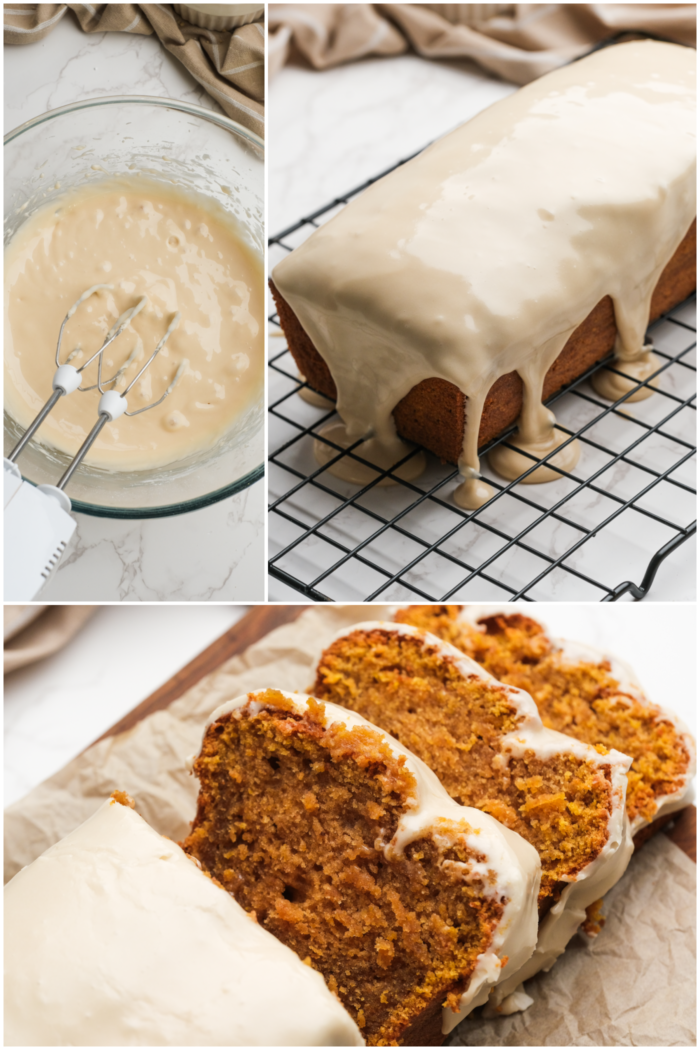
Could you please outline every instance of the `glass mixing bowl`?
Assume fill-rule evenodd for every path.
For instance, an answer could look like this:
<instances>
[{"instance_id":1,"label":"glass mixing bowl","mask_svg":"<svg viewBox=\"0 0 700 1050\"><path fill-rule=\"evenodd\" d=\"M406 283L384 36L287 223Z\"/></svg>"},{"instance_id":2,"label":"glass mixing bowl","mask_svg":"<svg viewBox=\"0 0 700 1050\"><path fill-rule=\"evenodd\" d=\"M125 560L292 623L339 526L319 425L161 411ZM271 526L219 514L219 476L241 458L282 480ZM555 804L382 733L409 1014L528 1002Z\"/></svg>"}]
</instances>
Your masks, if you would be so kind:
<instances>
[{"instance_id":1,"label":"glass mixing bowl","mask_svg":"<svg viewBox=\"0 0 700 1050\"><path fill-rule=\"evenodd\" d=\"M206 195L233 215L244 238L262 262L264 255L264 145L259 137L222 114L180 101L140 96L94 98L53 110L22 125L5 136L4 197L5 245L35 209L76 186L108 176L143 174ZM195 510L242 490L264 475L263 396L214 446L163 468L142 471L118 472L81 464L66 489L75 510L111 518L141 518L165 516ZM35 484L55 484L69 463L69 456L32 440L18 458L23 477ZM22 431L5 412L5 455L16 443Z\"/></svg>"}]
</instances>

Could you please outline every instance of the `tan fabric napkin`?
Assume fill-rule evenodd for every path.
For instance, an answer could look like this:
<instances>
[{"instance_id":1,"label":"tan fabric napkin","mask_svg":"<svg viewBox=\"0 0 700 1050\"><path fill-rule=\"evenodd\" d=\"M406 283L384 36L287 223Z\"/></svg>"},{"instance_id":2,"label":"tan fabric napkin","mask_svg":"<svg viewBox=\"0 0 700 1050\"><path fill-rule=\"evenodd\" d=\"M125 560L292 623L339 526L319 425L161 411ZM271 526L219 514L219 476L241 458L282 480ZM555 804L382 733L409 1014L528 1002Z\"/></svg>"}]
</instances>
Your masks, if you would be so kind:
<instances>
[{"instance_id":1,"label":"tan fabric napkin","mask_svg":"<svg viewBox=\"0 0 700 1050\"><path fill-rule=\"evenodd\" d=\"M370 4L269 4L268 10L269 44L268 57L270 78L280 70L294 50L316 69L323 69L371 55L393 55L405 52L408 46L404 36Z\"/></svg>"},{"instance_id":2,"label":"tan fabric napkin","mask_svg":"<svg viewBox=\"0 0 700 1050\"><path fill-rule=\"evenodd\" d=\"M171 5L105 3L101 4L5 4L4 9L5 44L26 45L44 38L70 8L86 33L114 31L145 35L156 33L164 47L179 60L229 117L264 138L264 101L265 79L264 70L265 28L261 21L225 31L215 31L191 25L175 13Z\"/></svg>"},{"instance_id":3,"label":"tan fabric napkin","mask_svg":"<svg viewBox=\"0 0 700 1050\"><path fill-rule=\"evenodd\" d=\"M280 69L288 58L301 56L317 70L372 55L396 55L411 48L426 58L471 59L493 74L522 85L588 51L594 44L625 31L643 31L691 46L695 45L696 7L690 4L516 4L512 5L412 4L269 4L268 18L270 30L269 67L271 76Z\"/></svg>"},{"instance_id":4,"label":"tan fabric napkin","mask_svg":"<svg viewBox=\"0 0 700 1050\"><path fill-rule=\"evenodd\" d=\"M692 961L695 944L694 892L695 866L669 839L660 834L635 857L625 879L606 898L607 925L591 945L577 939L549 975L539 975L526 988L536 1001L526 1014L507 1018L466 1020L449 1039L456 1045L689 1045L693 1042L695 973ZM114 789L126 789L136 800L136 808L158 831L177 840L185 835L195 810L197 782L186 770L186 757L198 751L206 719L219 704L251 689L265 687L304 690L311 684L312 670L322 649L340 628L368 618L366 606L309 608L296 622L280 627L201 681L164 711L149 716L128 732L99 742L5 811L5 880L88 817Z\"/></svg>"},{"instance_id":5,"label":"tan fabric napkin","mask_svg":"<svg viewBox=\"0 0 700 1050\"><path fill-rule=\"evenodd\" d=\"M4 605L4 674L46 658L63 648L82 628L95 611L95 606L28 606Z\"/></svg>"}]
</instances>

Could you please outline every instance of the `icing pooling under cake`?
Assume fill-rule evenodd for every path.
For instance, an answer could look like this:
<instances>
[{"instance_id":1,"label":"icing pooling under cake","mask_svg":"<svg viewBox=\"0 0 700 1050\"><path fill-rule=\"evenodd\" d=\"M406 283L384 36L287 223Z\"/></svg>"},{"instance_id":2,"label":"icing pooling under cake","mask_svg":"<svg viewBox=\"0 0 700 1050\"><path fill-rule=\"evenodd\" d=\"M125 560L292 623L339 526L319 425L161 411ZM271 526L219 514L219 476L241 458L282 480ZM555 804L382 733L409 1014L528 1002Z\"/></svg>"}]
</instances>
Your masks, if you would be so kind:
<instances>
[{"instance_id":1,"label":"icing pooling under cake","mask_svg":"<svg viewBox=\"0 0 700 1050\"><path fill-rule=\"evenodd\" d=\"M368 621L356 623L342 629L334 636L333 642L358 631L380 630L419 638L453 664L465 678L475 677L490 685L499 684L522 718L516 729L500 738L501 753L493 760L502 766L508 763L510 756L523 756L529 749L544 761L564 752L600 768L609 767L611 789L606 843L598 855L572 878L563 877L562 881L569 883L539 925L536 948L532 955L517 966L508 966L497 976L489 997L489 1003L505 1013L528 1007L512 1003L502 1007L508 997L515 994L522 983L542 970L549 970L586 918L586 908L602 897L624 874L633 852L632 834L625 806L627 775L632 759L613 749L603 755L587 744L544 726L536 705L528 692L499 682L486 670L456 647L421 629L402 623Z\"/></svg>"},{"instance_id":2,"label":"icing pooling under cake","mask_svg":"<svg viewBox=\"0 0 700 1050\"><path fill-rule=\"evenodd\" d=\"M455 384L468 398L460 469L466 480L458 491L467 500L479 481L478 431L485 398L498 377L516 370L525 384L517 440L528 449L551 441L553 419L540 400L544 376L576 328L606 295L612 297L618 331L616 357L625 366L642 358L651 297L659 276L681 242L695 214L694 51L676 45L647 41L610 47L537 80L482 113L364 192L273 269L274 282L330 369L338 391L337 406L349 439L372 438L372 446L357 451L397 461L408 449L398 438L391 413L396 404L419 382L436 376Z\"/></svg>"},{"instance_id":3,"label":"icing pooling under cake","mask_svg":"<svg viewBox=\"0 0 700 1050\"><path fill-rule=\"evenodd\" d=\"M537 939L537 901L540 879L540 863L538 854L530 844L487 814L469 807L463 807L451 799L434 773L419 759L392 737L356 713L326 701L322 701L323 715L319 715L319 701L314 701L314 721L323 718L323 724L344 723L348 728L368 727L381 736L395 755L405 756L405 766L416 779L415 805L403 815L393 838L382 847L386 857L403 852L410 842L430 831L435 840L451 841L455 834L463 835L468 845L488 857L483 870L493 873L493 893L506 899L503 915L493 934L490 950L479 957L468 986L461 997L459 1012L443 1007L443 1033L447 1034L475 1007L486 1002L490 990L497 981L517 971L531 955ZM269 704L263 699L267 691L263 690L241 696L224 703L212 713L205 729L225 715L254 717ZM299 714L306 715L310 696L279 691L295 708ZM502 967L502 959L509 959Z\"/></svg>"},{"instance_id":4,"label":"icing pooling under cake","mask_svg":"<svg viewBox=\"0 0 700 1050\"><path fill-rule=\"evenodd\" d=\"M321 976L252 919L223 889L214 884L176 844L158 834L129 807L113 799L105 801L91 818L15 876L5 888L5 1045L221 1046L252 1045L365 1045L354 1021L327 988Z\"/></svg>"}]
</instances>

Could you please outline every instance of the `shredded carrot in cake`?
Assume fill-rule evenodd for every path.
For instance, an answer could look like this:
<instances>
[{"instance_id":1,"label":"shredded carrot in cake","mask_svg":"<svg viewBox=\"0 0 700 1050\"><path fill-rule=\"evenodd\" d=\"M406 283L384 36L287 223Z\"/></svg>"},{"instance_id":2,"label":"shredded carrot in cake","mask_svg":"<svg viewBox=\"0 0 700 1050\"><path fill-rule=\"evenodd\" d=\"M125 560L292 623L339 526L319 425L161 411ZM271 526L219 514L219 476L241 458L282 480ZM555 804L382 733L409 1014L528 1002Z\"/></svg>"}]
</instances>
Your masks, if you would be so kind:
<instances>
[{"instance_id":1,"label":"shredded carrot in cake","mask_svg":"<svg viewBox=\"0 0 700 1050\"><path fill-rule=\"evenodd\" d=\"M387 861L382 846L390 841L404 812L415 804L416 782L403 757L395 755L382 733L370 727L348 728L342 721L324 727L324 705L314 700L302 715L288 699L271 690L254 698L268 704L257 717L225 715L208 728L195 770L200 782L197 816L183 846L257 921L321 974L355 1019L369 1045L390 1045L420 1038L420 1020L446 1003L456 1006L480 955L491 942L493 929L502 916L505 900L493 894L489 875L476 873L466 882L462 867L486 860L455 835L440 847L429 833L409 843L403 856Z\"/></svg>"},{"instance_id":2,"label":"shredded carrot in cake","mask_svg":"<svg viewBox=\"0 0 700 1050\"><path fill-rule=\"evenodd\" d=\"M611 802L610 769L567 752L543 759L531 750L500 763L500 738L516 729L523 719L507 690L499 683L489 683L479 676L465 677L454 661L418 637L380 629L354 631L338 639L325 652L320 660L314 692L317 696L353 710L390 733L434 770L449 794L462 805L479 808L524 837L538 850L542 865L540 912L544 913L559 898L563 885L597 857L607 841Z\"/></svg>"},{"instance_id":3,"label":"shredded carrot in cake","mask_svg":"<svg viewBox=\"0 0 700 1050\"><path fill-rule=\"evenodd\" d=\"M658 798L682 789L691 757L681 736L672 721L655 705L643 702L626 692L612 674L609 662L565 661L537 621L520 614L500 614L484 617L476 629L458 619L459 606L412 606L397 612L396 620L426 629L459 648L501 681L526 690L535 700L544 725L592 745L620 751L634 759L628 776L627 811L631 821L639 816L651 821L656 813Z\"/></svg>"}]
</instances>

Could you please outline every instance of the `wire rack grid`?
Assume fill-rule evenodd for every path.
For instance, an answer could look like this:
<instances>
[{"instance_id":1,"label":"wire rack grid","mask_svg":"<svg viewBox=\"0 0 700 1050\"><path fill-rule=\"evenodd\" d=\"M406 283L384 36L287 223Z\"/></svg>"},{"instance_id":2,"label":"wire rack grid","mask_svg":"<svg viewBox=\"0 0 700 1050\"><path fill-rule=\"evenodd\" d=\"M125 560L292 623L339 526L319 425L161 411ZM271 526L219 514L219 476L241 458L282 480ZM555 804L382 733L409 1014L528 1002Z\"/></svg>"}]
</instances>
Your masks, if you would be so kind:
<instances>
[{"instance_id":1,"label":"wire rack grid","mask_svg":"<svg viewBox=\"0 0 700 1050\"><path fill-rule=\"evenodd\" d=\"M536 461L518 480L507 483L488 470L487 453L497 442L508 444L515 426L482 450L483 472L496 494L478 511L462 511L450 497L460 479L456 468L427 453L428 469L415 481L405 481L395 473L418 449L362 487L341 481L328 468L345 456L366 463L357 452L359 441L346 450L318 433L335 415L333 403L316 396L317 405L309 403L309 390L282 341L277 313L270 312L269 403L269 574L313 601L580 600L639 600L648 594L662 561L695 533L695 332L695 295L657 320L647 332L662 365L644 384L655 388L651 398L627 404L632 391L613 405L602 400L588 382L592 373L612 360L609 356L547 401L556 407L557 425L583 447L578 467L555 482L528 486L521 480L547 458ZM269 239L269 268L370 185L412 158L408 157ZM314 441L330 447L335 455L320 467L313 454Z\"/></svg>"}]
</instances>

